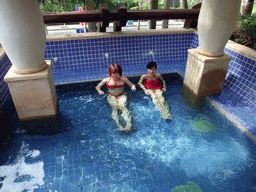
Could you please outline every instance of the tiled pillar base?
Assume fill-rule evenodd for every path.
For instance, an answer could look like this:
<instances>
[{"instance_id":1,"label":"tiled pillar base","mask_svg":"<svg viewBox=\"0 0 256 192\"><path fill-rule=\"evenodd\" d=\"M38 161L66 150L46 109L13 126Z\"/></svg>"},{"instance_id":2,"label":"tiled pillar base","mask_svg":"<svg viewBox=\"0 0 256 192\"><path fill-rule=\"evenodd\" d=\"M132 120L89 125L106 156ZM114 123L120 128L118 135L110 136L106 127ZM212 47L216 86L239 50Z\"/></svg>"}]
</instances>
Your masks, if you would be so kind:
<instances>
[{"instance_id":1,"label":"tiled pillar base","mask_svg":"<svg viewBox=\"0 0 256 192\"><path fill-rule=\"evenodd\" d=\"M21 121L22 120L27 120L34 119L51 116L55 116L57 109L57 99L55 87L51 67L51 61L47 61L47 67L42 71L36 73L28 74L18 74L14 73L14 67L11 67L5 77L5 80L8 84L16 110Z\"/></svg>"},{"instance_id":2,"label":"tiled pillar base","mask_svg":"<svg viewBox=\"0 0 256 192\"><path fill-rule=\"evenodd\" d=\"M191 90L196 96L205 96L209 95L220 94L222 90L226 75L228 69L229 63L232 58L232 57L225 54L221 57L211 57L202 55L197 52L196 49L189 49L188 52L188 59L187 61L185 74L184 81L184 86L185 86Z\"/></svg>"}]
</instances>

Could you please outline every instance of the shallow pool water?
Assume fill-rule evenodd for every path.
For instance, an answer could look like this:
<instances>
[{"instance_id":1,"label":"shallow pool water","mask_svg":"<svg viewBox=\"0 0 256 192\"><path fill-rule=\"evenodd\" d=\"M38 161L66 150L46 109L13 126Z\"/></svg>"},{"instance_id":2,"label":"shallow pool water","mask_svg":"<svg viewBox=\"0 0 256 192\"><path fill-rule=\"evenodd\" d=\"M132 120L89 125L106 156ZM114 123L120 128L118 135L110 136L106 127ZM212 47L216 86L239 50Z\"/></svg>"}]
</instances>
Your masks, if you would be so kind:
<instances>
[{"instance_id":1,"label":"shallow pool water","mask_svg":"<svg viewBox=\"0 0 256 192\"><path fill-rule=\"evenodd\" d=\"M37 191L58 192L65 191L70 192L83 191L132 191L144 192L184 191L184 189L194 191L221 192L225 191L234 192L256 191L256 163L255 144L206 101L197 107L191 107L182 95L182 78L177 74L164 74L168 86L167 91L164 95L170 107L170 112L175 117L171 120L164 120L148 96L145 96L142 90L138 88L137 92L132 92L127 89L128 102L127 106L132 113L132 118L134 130L128 133L120 133L111 117L111 109L104 97L98 95L94 88L98 82L57 86L59 110L58 116L54 119L21 123L15 117L11 126L16 129L15 135L5 145L5 150L2 150L0 173L0 192L13 191ZM134 83L138 83L139 77L128 78Z\"/></svg>"}]
</instances>

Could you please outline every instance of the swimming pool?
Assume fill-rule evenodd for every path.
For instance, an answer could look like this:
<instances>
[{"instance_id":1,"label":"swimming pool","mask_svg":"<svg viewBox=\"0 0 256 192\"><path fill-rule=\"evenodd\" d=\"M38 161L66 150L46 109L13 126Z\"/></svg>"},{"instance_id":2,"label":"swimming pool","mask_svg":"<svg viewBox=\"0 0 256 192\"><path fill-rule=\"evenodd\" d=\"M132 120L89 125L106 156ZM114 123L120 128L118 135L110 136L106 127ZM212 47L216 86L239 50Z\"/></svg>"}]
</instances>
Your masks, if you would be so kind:
<instances>
[{"instance_id":1,"label":"swimming pool","mask_svg":"<svg viewBox=\"0 0 256 192\"><path fill-rule=\"evenodd\" d=\"M167 91L164 95L171 108L171 112L174 117L171 121L163 120L149 97L145 96L142 90L138 89L135 94L127 90L129 104L127 106L132 112L133 123L135 130L129 133L118 133L117 128L111 117L111 109L108 105L106 99L98 95L94 88L99 81L56 86L59 108L58 118L52 120L55 124L45 121L39 125L32 121L25 124L20 124L15 117L12 126L18 128L13 139L6 144L5 151L1 157L0 165L0 191L69 191L159 191L177 191L190 188L199 191L219 191L240 192L254 190L256 181L256 163L255 144L206 101L201 105L195 108L190 107L182 95L182 85L183 79L178 73L162 74L168 86ZM33 128L38 128L58 133L53 135L33 135ZM139 77L130 78L133 83L138 83Z\"/></svg>"}]
</instances>

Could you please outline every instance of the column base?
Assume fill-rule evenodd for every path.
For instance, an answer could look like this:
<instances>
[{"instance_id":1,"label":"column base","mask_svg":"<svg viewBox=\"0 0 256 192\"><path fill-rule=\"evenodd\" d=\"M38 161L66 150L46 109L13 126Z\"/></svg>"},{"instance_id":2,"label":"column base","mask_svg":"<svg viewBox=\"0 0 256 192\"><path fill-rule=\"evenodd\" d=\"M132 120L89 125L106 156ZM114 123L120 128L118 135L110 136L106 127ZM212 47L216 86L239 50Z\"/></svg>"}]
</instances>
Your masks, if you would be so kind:
<instances>
[{"instance_id":1,"label":"column base","mask_svg":"<svg viewBox=\"0 0 256 192\"><path fill-rule=\"evenodd\" d=\"M14 68L16 67L13 68L13 72L17 74L30 74L39 72L43 70L47 67L47 63L44 61L41 65L35 68L23 70L19 69Z\"/></svg>"},{"instance_id":2,"label":"column base","mask_svg":"<svg viewBox=\"0 0 256 192\"><path fill-rule=\"evenodd\" d=\"M198 48L196 50L199 54L210 57L219 57L224 56L225 53L223 52L225 51L212 53L204 51L203 51Z\"/></svg>"},{"instance_id":3,"label":"column base","mask_svg":"<svg viewBox=\"0 0 256 192\"><path fill-rule=\"evenodd\" d=\"M188 52L188 56L184 80L184 85L188 88L197 96L206 96L210 95L219 94L223 91L222 90L224 83L230 60L232 59L232 57L225 54L223 56L219 57L211 57L202 55L198 53L196 49L189 49Z\"/></svg>"},{"instance_id":4,"label":"column base","mask_svg":"<svg viewBox=\"0 0 256 192\"><path fill-rule=\"evenodd\" d=\"M4 78L7 83L17 112L20 120L27 120L36 119L44 117L55 116L57 111L57 97L53 77L51 67L51 61L46 61L47 67L43 70L39 72L30 74L15 74L15 68L12 66Z\"/></svg>"},{"instance_id":5,"label":"column base","mask_svg":"<svg viewBox=\"0 0 256 192\"><path fill-rule=\"evenodd\" d=\"M195 93L188 87L184 84L183 83L182 90L182 96L186 101L189 106L194 109L199 109L205 104L206 96L199 96L195 95Z\"/></svg>"}]
</instances>

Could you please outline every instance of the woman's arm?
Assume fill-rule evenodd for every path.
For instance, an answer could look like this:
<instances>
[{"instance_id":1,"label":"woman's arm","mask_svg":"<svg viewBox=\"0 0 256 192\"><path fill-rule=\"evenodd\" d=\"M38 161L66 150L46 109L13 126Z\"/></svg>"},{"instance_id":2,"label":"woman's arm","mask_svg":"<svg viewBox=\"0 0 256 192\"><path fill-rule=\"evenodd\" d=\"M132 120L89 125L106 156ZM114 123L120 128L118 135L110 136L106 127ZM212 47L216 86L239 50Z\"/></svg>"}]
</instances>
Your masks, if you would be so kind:
<instances>
[{"instance_id":1,"label":"woman's arm","mask_svg":"<svg viewBox=\"0 0 256 192\"><path fill-rule=\"evenodd\" d=\"M163 85L162 91L163 90L165 93L166 89L166 85L165 81L161 75L160 74L156 74L158 78L162 81Z\"/></svg>"},{"instance_id":2,"label":"woman's arm","mask_svg":"<svg viewBox=\"0 0 256 192\"><path fill-rule=\"evenodd\" d=\"M142 75L138 83L138 84L144 91L147 90L146 88L142 83L146 77L146 75Z\"/></svg>"},{"instance_id":3,"label":"woman's arm","mask_svg":"<svg viewBox=\"0 0 256 192\"><path fill-rule=\"evenodd\" d=\"M106 84L108 78L106 78L102 80L95 88L97 90L99 94L100 95L104 95L104 93L101 89L102 86Z\"/></svg>"},{"instance_id":4,"label":"woman's arm","mask_svg":"<svg viewBox=\"0 0 256 192\"><path fill-rule=\"evenodd\" d=\"M150 95L150 93L148 89L143 85L143 81L146 79L147 75L142 75L138 83L139 86L143 89L145 94L148 95Z\"/></svg>"},{"instance_id":5,"label":"woman's arm","mask_svg":"<svg viewBox=\"0 0 256 192\"><path fill-rule=\"evenodd\" d=\"M121 76L123 77L121 77L124 82L130 86L132 91L136 91L136 86L132 83L125 77Z\"/></svg>"}]
</instances>

